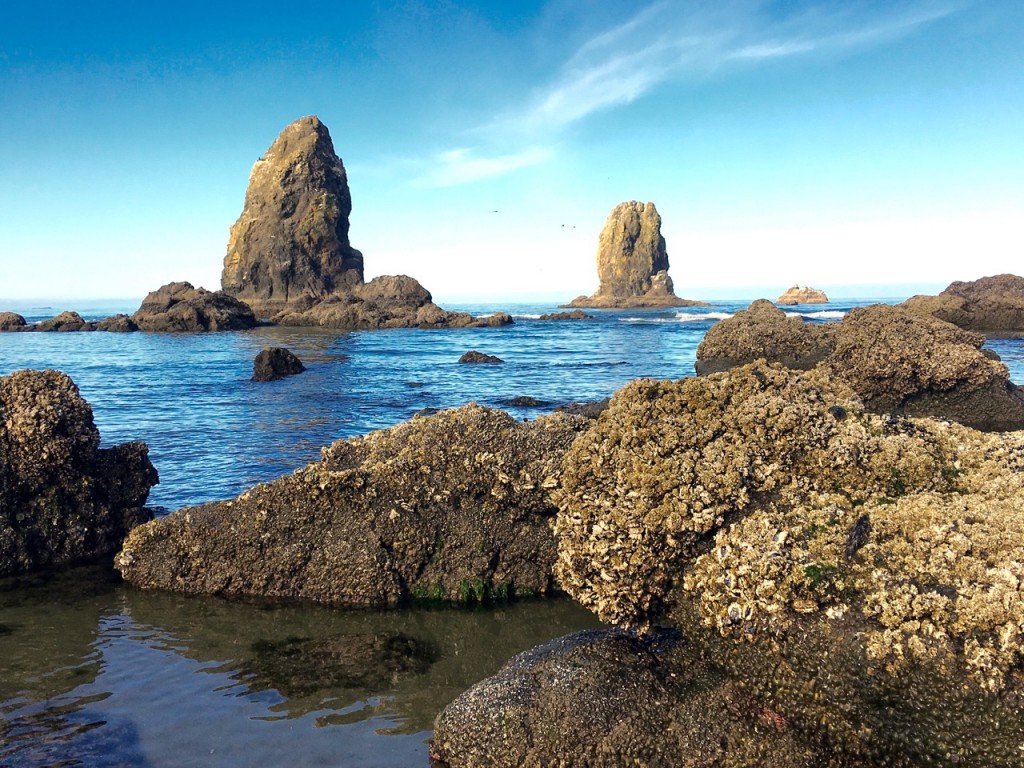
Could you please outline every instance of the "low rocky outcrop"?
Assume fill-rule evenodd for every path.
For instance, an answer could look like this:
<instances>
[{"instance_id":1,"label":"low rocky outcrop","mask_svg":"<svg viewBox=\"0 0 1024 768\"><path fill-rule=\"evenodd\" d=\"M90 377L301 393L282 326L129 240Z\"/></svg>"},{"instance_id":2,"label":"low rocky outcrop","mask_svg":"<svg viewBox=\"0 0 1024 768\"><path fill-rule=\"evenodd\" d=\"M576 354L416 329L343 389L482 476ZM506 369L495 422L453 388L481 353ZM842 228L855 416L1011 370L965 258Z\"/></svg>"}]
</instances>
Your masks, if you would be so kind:
<instances>
[{"instance_id":1,"label":"low rocky outcrop","mask_svg":"<svg viewBox=\"0 0 1024 768\"><path fill-rule=\"evenodd\" d=\"M523 395L518 396L502 401L503 405L511 407L524 408L543 408L551 406L550 402L538 399L531 396Z\"/></svg>"},{"instance_id":2,"label":"low rocky outcrop","mask_svg":"<svg viewBox=\"0 0 1024 768\"><path fill-rule=\"evenodd\" d=\"M591 318L589 314L580 309L575 309L568 312L544 313L537 319L544 321L581 320Z\"/></svg>"},{"instance_id":3,"label":"low rocky outcrop","mask_svg":"<svg viewBox=\"0 0 1024 768\"><path fill-rule=\"evenodd\" d=\"M261 382L272 381L298 374L305 371L305 367L297 356L286 348L270 347L260 351L254 360L254 369L252 381Z\"/></svg>"},{"instance_id":4,"label":"low rocky outcrop","mask_svg":"<svg viewBox=\"0 0 1024 768\"><path fill-rule=\"evenodd\" d=\"M125 580L139 587L183 592L307 599L340 606L386 607L414 599L466 603L553 592L554 539L551 527L556 510L548 494L557 485L563 455L587 421L563 415L541 417L528 423L517 422L505 412L472 405L410 420L393 428L342 441L323 449L321 460L274 482L254 487L236 499L181 510L132 531L115 561Z\"/></svg>"},{"instance_id":5,"label":"low rocky outcrop","mask_svg":"<svg viewBox=\"0 0 1024 768\"><path fill-rule=\"evenodd\" d=\"M22 315L12 312L0 312L0 332L7 331L14 331L23 330L27 324L26 320Z\"/></svg>"},{"instance_id":6,"label":"low rocky outcrop","mask_svg":"<svg viewBox=\"0 0 1024 768\"><path fill-rule=\"evenodd\" d=\"M790 317L763 299L710 328L697 349L697 374L705 375L764 358L794 369L818 368L850 385L870 411L947 418L979 429L1001 431L1024 428L1024 392L1008 380L1008 370L991 352L981 350L985 338L937 319L897 307L878 305L854 309L839 323L815 324Z\"/></svg>"},{"instance_id":7,"label":"low rocky outcrop","mask_svg":"<svg viewBox=\"0 0 1024 768\"><path fill-rule=\"evenodd\" d=\"M366 330L396 328L426 328L497 327L512 324L512 317L503 311L481 319L465 313L447 311L433 303L431 294L416 280L406 275L393 276L380 276L366 283L314 303L298 304L273 316L272 322L279 325L292 326L313 326L337 329Z\"/></svg>"},{"instance_id":8,"label":"low rocky outcrop","mask_svg":"<svg viewBox=\"0 0 1024 768\"><path fill-rule=\"evenodd\" d=\"M259 317L268 318L290 307L315 302L363 284L363 258L349 243L349 219L352 203L345 167L337 155L327 127L315 116L306 116L288 125L252 169L242 212L231 229L221 280L224 292L249 304Z\"/></svg>"},{"instance_id":9,"label":"low rocky outcrop","mask_svg":"<svg viewBox=\"0 0 1024 768\"><path fill-rule=\"evenodd\" d=\"M776 304L783 305L818 304L824 304L829 302L826 294L823 291L807 286L802 287L796 284L794 284L776 300Z\"/></svg>"},{"instance_id":10,"label":"low rocky outcrop","mask_svg":"<svg viewBox=\"0 0 1024 768\"><path fill-rule=\"evenodd\" d=\"M131 528L152 516L144 507L150 489L158 480L144 443L130 443L102 449L90 407L68 375L52 370L40 371L24 370L0 378L0 576L74 564L111 555Z\"/></svg>"},{"instance_id":11,"label":"low rocky outcrop","mask_svg":"<svg viewBox=\"0 0 1024 768\"><path fill-rule=\"evenodd\" d=\"M936 296L919 295L907 300L901 305L912 311L930 315L954 324L962 328L984 334L994 338L1015 338L1024 336L1024 277L1008 274L1002 274L968 282L956 281Z\"/></svg>"},{"instance_id":12,"label":"low rocky outcrop","mask_svg":"<svg viewBox=\"0 0 1024 768\"><path fill-rule=\"evenodd\" d=\"M459 358L458 362L464 364L499 364L504 362L501 358L474 350L470 350L465 353Z\"/></svg>"},{"instance_id":13,"label":"low rocky outcrop","mask_svg":"<svg viewBox=\"0 0 1024 768\"><path fill-rule=\"evenodd\" d=\"M100 331L115 332L135 332L139 330L138 326L131 317L125 314L117 314L103 319L96 323L96 330Z\"/></svg>"},{"instance_id":14,"label":"low rocky outcrop","mask_svg":"<svg viewBox=\"0 0 1024 768\"><path fill-rule=\"evenodd\" d=\"M70 332L91 331L96 330L96 324L83 319L79 313L71 311L64 311L50 319L42 321L34 326L34 330L45 332Z\"/></svg>"},{"instance_id":15,"label":"low rocky outcrop","mask_svg":"<svg viewBox=\"0 0 1024 768\"><path fill-rule=\"evenodd\" d=\"M558 575L565 590L609 623L643 632L655 625L674 625L765 712L844 765L1019 765L1019 723L1024 711L1023 603L1024 519L1024 433L982 433L954 423L871 414L845 385L818 368L805 373L757 362L722 374L671 382L636 380L615 395L608 410L566 453L556 534L559 544ZM549 722L552 732L574 729L572 722Z\"/></svg>"},{"instance_id":16,"label":"low rocky outcrop","mask_svg":"<svg viewBox=\"0 0 1024 768\"><path fill-rule=\"evenodd\" d=\"M698 302L675 297L672 281L668 274L669 264L665 241L661 233L661 218L653 203L622 202L612 210L599 237L597 260L598 275L600 282L598 291L590 297L580 296L565 306L572 307L618 308L644 307L704 306L705 302Z\"/></svg>"},{"instance_id":17,"label":"low rocky outcrop","mask_svg":"<svg viewBox=\"0 0 1024 768\"><path fill-rule=\"evenodd\" d=\"M139 308L130 319L141 331L160 332L193 332L249 329L257 325L256 317L249 306L222 291L212 292L202 288L196 288L187 282L173 282L165 285L147 295Z\"/></svg>"}]
</instances>

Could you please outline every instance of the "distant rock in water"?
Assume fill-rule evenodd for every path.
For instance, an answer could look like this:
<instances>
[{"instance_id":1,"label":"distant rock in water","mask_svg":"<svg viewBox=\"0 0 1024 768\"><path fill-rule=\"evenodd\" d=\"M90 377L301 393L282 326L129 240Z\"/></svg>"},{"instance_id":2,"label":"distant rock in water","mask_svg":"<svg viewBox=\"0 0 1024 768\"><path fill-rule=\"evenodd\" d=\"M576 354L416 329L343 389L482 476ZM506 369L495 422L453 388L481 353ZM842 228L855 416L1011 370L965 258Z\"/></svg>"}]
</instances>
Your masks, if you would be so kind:
<instances>
[{"instance_id":1,"label":"distant rock in water","mask_svg":"<svg viewBox=\"0 0 1024 768\"><path fill-rule=\"evenodd\" d=\"M41 322L35 326L35 330L46 332L68 332L91 331L96 329L95 324L84 320L79 313L71 311L64 311L52 318Z\"/></svg>"},{"instance_id":2,"label":"distant rock in water","mask_svg":"<svg viewBox=\"0 0 1024 768\"><path fill-rule=\"evenodd\" d=\"M252 381L260 382L273 381L303 372L305 367L296 355L286 348L270 347L262 350L256 357L254 361L254 369Z\"/></svg>"},{"instance_id":3,"label":"distant rock in water","mask_svg":"<svg viewBox=\"0 0 1024 768\"><path fill-rule=\"evenodd\" d=\"M875 412L951 419L986 432L1024 429L1024 391L1009 381L1007 367L981 348L985 338L938 319L903 308L880 304L854 309L839 323L813 324L789 316L766 300L757 300L748 309L709 328L697 351L696 373L705 376L764 358L797 369L819 368L853 388L866 407Z\"/></svg>"},{"instance_id":4,"label":"distant rock in water","mask_svg":"<svg viewBox=\"0 0 1024 768\"><path fill-rule=\"evenodd\" d=\"M96 324L96 330L100 331L117 332L134 332L139 330L139 328L132 318L125 314L118 314L106 318L100 321Z\"/></svg>"},{"instance_id":5,"label":"distant rock in water","mask_svg":"<svg viewBox=\"0 0 1024 768\"><path fill-rule=\"evenodd\" d=\"M592 316L580 309L575 309L569 312L560 312L543 314L537 319L544 321L554 321L589 319Z\"/></svg>"},{"instance_id":6,"label":"distant rock in water","mask_svg":"<svg viewBox=\"0 0 1024 768\"><path fill-rule=\"evenodd\" d=\"M807 286L802 287L796 284L794 284L783 294L776 300L776 304L791 306L791 305L812 304L825 304L829 301L827 296L823 291Z\"/></svg>"},{"instance_id":7,"label":"distant rock in water","mask_svg":"<svg viewBox=\"0 0 1024 768\"><path fill-rule=\"evenodd\" d=\"M497 364L505 362L501 358L474 350L470 350L465 353L459 358L458 362L466 364Z\"/></svg>"},{"instance_id":8,"label":"distant rock in water","mask_svg":"<svg viewBox=\"0 0 1024 768\"><path fill-rule=\"evenodd\" d=\"M597 293L590 297L580 296L565 306L608 308L695 306L707 306L703 303L675 297L672 281L668 274L669 265L665 241L660 232L661 218L653 203L622 202L612 210L600 234L597 259L598 275L600 283Z\"/></svg>"},{"instance_id":9,"label":"distant rock in water","mask_svg":"<svg viewBox=\"0 0 1024 768\"><path fill-rule=\"evenodd\" d=\"M0 312L0 332L7 331L16 331L23 330L27 324L26 320L22 315L12 312Z\"/></svg>"},{"instance_id":10,"label":"distant rock in water","mask_svg":"<svg viewBox=\"0 0 1024 768\"><path fill-rule=\"evenodd\" d=\"M327 128L316 116L306 116L288 125L252 169L242 213L231 229L222 275L223 291L248 303L259 317L269 317L298 304L308 305L364 283L362 254L349 245L349 220L352 204L345 168L336 153Z\"/></svg>"},{"instance_id":11,"label":"distant rock in water","mask_svg":"<svg viewBox=\"0 0 1024 768\"><path fill-rule=\"evenodd\" d=\"M126 580L139 587L182 592L303 599L342 606L386 607L417 599L468 604L552 592L555 543L550 524L557 510L549 493L557 486L564 454L589 421L564 415L544 416L524 424L504 412L472 404L430 416L423 416L362 437L338 441L323 450L321 460L275 481L255 486L236 499L183 509L134 530L114 562Z\"/></svg>"},{"instance_id":12,"label":"distant rock in water","mask_svg":"<svg viewBox=\"0 0 1024 768\"><path fill-rule=\"evenodd\" d=\"M131 318L140 330L155 332L185 332L235 330L242 330L255 327L258 322L249 306L222 291L212 292L202 288L194 288L189 282L175 282L163 286L147 295L139 308Z\"/></svg>"},{"instance_id":13,"label":"distant rock in water","mask_svg":"<svg viewBox=\"0 0 1024 768\"><path fill-rule=\"evenodd\" d=\"M1008 274L1002 274L968 282L956 281L936 296L916 295L901 305L912 311L934 316L965 329L981 333L993 338L1011 338L1024 337L1024 277Z\"/></svg>"},{"instance_id":14,"label":"distant rock in water","mask_svg":"<svg viewBox=\"0 0 1024 768\"><path fill-rule=\"evenodd\" d=\"M530 396L518 396L501 402L503 405L511 407L526 408L542 408L550 405L549 401L540 400Z\"/></svg>"},{"instance_id":15,"label":"distant rock in water","mask_svg":"<svg viewBox=\"0 0 1024 768\"><path fill-rule=\"evenodd\" d=\"M68 375L55 371L22 370L0 378L0 576L71 565L108 556L117 551L129 530L152 516L144 507L150 488L159 481L144 443L136 442L100 449L100 435L93 421L92 410Z\"/></svg>"}]
</instances>

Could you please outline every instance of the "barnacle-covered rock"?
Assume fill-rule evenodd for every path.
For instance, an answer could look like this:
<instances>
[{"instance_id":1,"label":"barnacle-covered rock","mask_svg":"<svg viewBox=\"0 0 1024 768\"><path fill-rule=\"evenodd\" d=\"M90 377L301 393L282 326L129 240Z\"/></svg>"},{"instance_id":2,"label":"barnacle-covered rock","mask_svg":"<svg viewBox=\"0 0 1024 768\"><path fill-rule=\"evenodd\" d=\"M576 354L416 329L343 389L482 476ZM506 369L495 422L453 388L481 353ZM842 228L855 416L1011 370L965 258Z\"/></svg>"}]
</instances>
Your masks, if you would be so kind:
<instances>
[{"instance_id":1,"label":"barnacle-covered rock","mask_svg":"<svg viewBox=\"0 0 1024 768\"><path fill-rule=\"evenodd\" d=\"M952 283L937 296L919 295L906 300L902 305L912 311L930 315L969 330L984 334L991 338L1009 337L1018 338L1024 335L1024 277L1010 274L983 277L974 281L957 281Z\"/></svg>"},{"instance_id":2,"label":"barnacle-covered rock","mask_svg":"<svg viewBox=\"0 0 1024 768\"><path fill-rule=\"evenodd\" d=\"M565 589L607 622L643 630L658 624L675 624L758 701L835 754L881 766L943 765L1019 766L1022 754L1024 592L1024 433L984 434L957 424L866 413L845 384L829 378L822 366L805 373L757 362L719 375L673 382L637 381L617 393L609 408L567 454L558 521L559 561L556 569Z\"/></svg>"},{"instance_id":3,"label":"barnacle-covered rock","mask_svg":"<svg viewBox=\"0 0 1024 768\"><path fill-rule=\"evenodd\" d=\"M562 456L588 420L559 414L522 423L503 412L472 404L325 447L321 460L273 482L256 486L234 500L184 509L134 531L115 560L125 579L139 587L198 593L296 598L348 606L393 606L410 598L465 603L552 592L555 549L552 525L556 510L549 491L558 484Z\"/></svg>"},{"instance_id":4,"label":"barnacle-covered rock","mask_svg":"<svg viewBox=\"0 0 1024 768\"><path fill-rule=\"evenodd\" d=\"M820 366L829 377L845 381L859 397L868 411L950 419L981 430L1002 431L1024 428L1024 392L1009 381L1007 368L992 353L981 350L984 337L930 316L900 307L879 304L851 310L840 323L815 324L789 316L763 299L712 327L698 347L696 369L701 376L763 359L801 370Z\"/></svg>"},{"instance_id":5,"label":"barnacle-covered rock","mask_svg":"<svg viewBox=\"0 0 1024 768\"><path fill-rule=\"evenodd\" d=\"M58 567L107 557L117 550L129 529L152 516L144 507L151 486L157 482L157 474L149 460L146 444L135 442L102 449L90 405L82 398L75 383L65 374L54 370L23 370L0 378L0 576Z\"/></svg>"}]
</instances>

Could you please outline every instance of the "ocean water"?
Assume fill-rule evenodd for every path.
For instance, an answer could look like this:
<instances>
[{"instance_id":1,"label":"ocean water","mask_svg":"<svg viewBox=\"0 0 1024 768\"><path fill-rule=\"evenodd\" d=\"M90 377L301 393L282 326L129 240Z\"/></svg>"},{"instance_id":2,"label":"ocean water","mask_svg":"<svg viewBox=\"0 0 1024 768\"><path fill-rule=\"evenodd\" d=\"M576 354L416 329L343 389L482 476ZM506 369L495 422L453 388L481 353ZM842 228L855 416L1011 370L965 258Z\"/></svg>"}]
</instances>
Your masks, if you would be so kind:
<instances>
[{"instance_id":1,"label":"ocean water","mask_svg":"<svg viewBox=\"0 0 1024 768\"><path fill-rule=\"evenodd\" d=\"M427 766L426 741L435 712L466 687L497 670L510 655L575 629L597 625L589 613L568 601L525 602L486 611L426 610L385 613L333 611L317 607L238 604L215 599L145 594L125 586L104 566L58 576L0 581L0 765L163 766L210 764L233 766ZM475 314L509 310L517 322L506 328L356 332L272 328L214 334L0 333L0 375L24 368L56 368L69 373L91 405L105 445L143 439L161 476L149 503L166 511L236 495L254 483L274 479L318 458L323 444L398 423L423 409L456 407L470 401L507 409L518 418L531 418L566 402L600 400L637 377L674 378L693 375L697 346L709 326L749 304L745 301L669 310L591 311L594 318L577 321L539 321L554 305L448 305ZM304 361L307 372L277 382L252 383L252 359L265 346L288 346ZM92 319L136 309L137 301L101 305L1 306L37 321L71 308ZM835 321L866 299L790 309L813 322ZM1024 341L989 342L1008 364L1013 381L1024 384ZM405 666L373 656L383 642L413 649ZM462 365L456 360L470 348L501 357L503 365ZM547 403L541 408L507 408L505 401L526 395Z\"/></svg>"}]
</instances>

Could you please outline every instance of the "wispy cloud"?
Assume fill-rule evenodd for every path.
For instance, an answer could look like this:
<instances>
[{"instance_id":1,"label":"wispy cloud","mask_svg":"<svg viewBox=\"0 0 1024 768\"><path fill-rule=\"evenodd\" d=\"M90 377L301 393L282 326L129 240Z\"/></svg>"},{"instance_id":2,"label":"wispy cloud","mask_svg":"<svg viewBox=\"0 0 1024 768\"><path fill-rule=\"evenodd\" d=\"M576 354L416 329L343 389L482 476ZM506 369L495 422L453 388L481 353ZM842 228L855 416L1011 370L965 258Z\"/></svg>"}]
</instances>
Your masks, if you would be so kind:
<instances>
[{"instance_id":1,"label":"wispy cloud","mask_svg":"<svg viewBox=\"0 0 1024 768\"><path fill-rule=\"evenodd\" d=\"M665 83L727 72L732 69L814 54L843 55L904 37L920 28L955 12L952 6L921 0L915 4L896 3L881 11L876 4L866 10L855 3L810 5L800 14L784 18L772 17L763 2L740 0L713 3L696 0L658 0L618 26L600 32L579 46L545 85L537 89L525 103L474 130L481 146L442 153L436 159L438 164L425 181L442 187L493 177L542 162L553 153L549 148L568 128L595 113L631 104ZM488 148L503 146L501 153ZM507 148L528 145L525 150Z\"/></svg>"}]
</instances>

